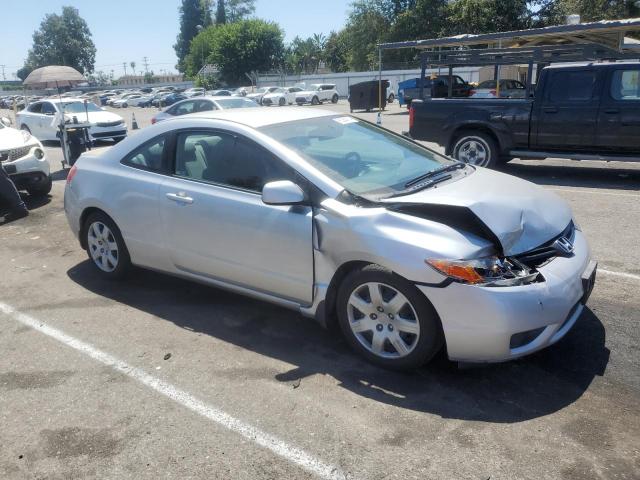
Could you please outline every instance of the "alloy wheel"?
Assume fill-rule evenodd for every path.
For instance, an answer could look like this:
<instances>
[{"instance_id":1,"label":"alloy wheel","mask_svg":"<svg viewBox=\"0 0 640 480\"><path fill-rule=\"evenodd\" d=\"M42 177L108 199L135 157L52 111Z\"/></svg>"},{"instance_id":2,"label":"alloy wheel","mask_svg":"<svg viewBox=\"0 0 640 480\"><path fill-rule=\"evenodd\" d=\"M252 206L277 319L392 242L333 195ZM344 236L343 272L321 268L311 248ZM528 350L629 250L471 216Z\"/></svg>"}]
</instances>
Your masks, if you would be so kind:
<instances>
[{"instance_id":1,"label":"alloy wheel","mask_svg":"<svg viewBox=\"0 0 640 480\"><path fill-rule=\"evenodd\" d=\"M96 221L89 226L87 236L89 251L92 259L98 268L107 273L113 272L118 267L119 253L118 246L115 237L109 228L102 222Z\"/></svg>"},{"instance_id":2,"label":"alloy wheel","mask_svg":"<svg viewBox=\"0 0 640 480\"><path fill-rule=\"evenodd\" d=\"M457 158L459 160L474 165L483 167L489 164L490 158L490 153L486 145L477 139L473 138L469 138L462 141L458 147Z\"/></svg>"},{"instance_id":3,"label":"alloy wheel","mask_svg":"<svg viewBox=\"0 0 640 480\"><path fill-rule=\"evenodd\" d=\"M370 352L379 357L395 359L407 356L416 348L420 335L420 326L416 312L408 298L396 289L386 284L375 282L368 282L355 288L350 295L347 306L347 315L352 333L362 346Z\"/></svg>"}]
</instances>

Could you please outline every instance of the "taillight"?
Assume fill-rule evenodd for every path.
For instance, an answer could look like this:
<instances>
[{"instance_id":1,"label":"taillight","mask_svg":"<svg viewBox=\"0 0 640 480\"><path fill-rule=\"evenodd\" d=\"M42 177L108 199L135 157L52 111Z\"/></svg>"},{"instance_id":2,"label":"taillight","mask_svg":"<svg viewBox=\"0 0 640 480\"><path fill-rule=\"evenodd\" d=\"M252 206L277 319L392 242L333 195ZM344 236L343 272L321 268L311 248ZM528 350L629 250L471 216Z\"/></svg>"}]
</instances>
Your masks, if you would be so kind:
<instances>
[{"instance_id":1,"label":"taillight","mask_svg":"<svg viewBox=\"0 0 640 480\"><path fill-rule=\"evenodd\" d=\"M77 171L77 166L75 165L73 165L69 171L67 176L66 183L69 184L70 184L74 176L76 175Z\"/></svg>"},{"instance_id":2,"label":"taillight","mask_svg":"<svg viewBox=\"0 0 640 480\"><path fill-rule=\"evenodd\" d=\"M495 97L497 96L497 91L495 90L490 90L489 94L490 92L490 96L491 95Z\"/></svg>"},{"instance_id":3,"label":"taillight","mask_svg":"<svg viewBox=\"0 0 640 480\"><path fill-rule=\"evenodd\" d=\"M472 90L469 90L469 96L472 96L476 94L476 91L474 89L470 89Z\"/></svg>"},{"instance_id":4,"label":"taillight","mask_svg":"<svg viewBox=\"0 0 640 480\"><path fill-rule=\"evenodd\" d=\"M409 110L409 129L412 130L414 125L415 109L413 105L412 104Z\"/></svg>"}]
</instances>

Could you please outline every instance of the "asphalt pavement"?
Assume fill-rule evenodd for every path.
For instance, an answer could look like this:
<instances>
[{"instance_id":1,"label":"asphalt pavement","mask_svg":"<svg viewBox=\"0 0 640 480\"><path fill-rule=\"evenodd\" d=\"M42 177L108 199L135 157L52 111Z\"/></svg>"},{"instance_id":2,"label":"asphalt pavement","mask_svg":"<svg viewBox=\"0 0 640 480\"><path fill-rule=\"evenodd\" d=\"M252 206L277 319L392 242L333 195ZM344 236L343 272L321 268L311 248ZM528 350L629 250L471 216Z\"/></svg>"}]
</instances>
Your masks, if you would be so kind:
<instances>
[{"instance_id":1,"label":"asphalt pavement","mask_svg":"<svg viewBox=\"0 0 640 480\"><path fill-rule=\"evenodd\" d=\"M62 203L66 172L60 168L61 151L54 143L45 147L56 180L50 197L39 202L24 195L31 211L30 217L0 227L0 479L289 479L322 478L377 479L640 479L640 205L640 164L554 160L510 162L502 170L542 185L569 201L600 265L598 279L587 309L571 332L556 345L519 361L461 369L441 355L421 370L400 374L373 367L352 354L340 337L291 311L151 271L136 270L123 284L98 279L67 225ZM407 130L407 113L395 104L382 115L382 125L396 131ZM130 124L132 112L143 129L157 109L117 109ZM347 104L320 106L347 113ZM376 112L356 114L375 122Z\"/></svg>"}]
</instances>

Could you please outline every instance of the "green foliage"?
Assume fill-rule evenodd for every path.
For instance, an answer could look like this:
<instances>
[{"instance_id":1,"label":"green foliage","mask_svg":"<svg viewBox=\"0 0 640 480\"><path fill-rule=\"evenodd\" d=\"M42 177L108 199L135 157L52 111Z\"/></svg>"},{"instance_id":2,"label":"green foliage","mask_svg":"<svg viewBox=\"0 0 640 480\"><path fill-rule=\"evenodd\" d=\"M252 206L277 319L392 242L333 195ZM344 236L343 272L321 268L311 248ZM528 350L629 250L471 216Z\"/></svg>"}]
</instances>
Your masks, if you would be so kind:
<instances>
[{"instance_id":1,"label":"green foliage","mask_svg":"<svg viewBox=\"0 0 640 480\"><path fill-rule=\"evenodd\" d=\"M207 63L216 65L220 72L220 81L230 84L246 81L245 73L253 71L267 71L281 64L284 56L283 34L277 24L260 20L243 20L233 23L213 26L206 29L193 39L190 52L185 61L188 75L195 76L202 66Z\"/></svg>"},{"instance_id":2,"label":"green foliage","mask_svg":"<svg viewBox=\"0 0 640 480\"><path fill-rule=\"evenodd\" d=\"M186 71L184 60L190 50L191 41L198 33L200 28L204 28L212 24L210 12L211 4L211 0L182 0L180 10L180 30L176 40L174 47L178 60L177 69L182 72Z\"/></svg>"},{"instance_id":3,"label":"green foliage","mask_svg":"<svg viewBox=\"0 0 640 480\"><path fill-rule=\"evenodd\" d=\"M216 3L216 8L215 23L218 24L233 23L247 18L255 12L255 0L218 0Z\"/></svg>"},{"instance_id":4,"label":"green foliage","mask_svg":"<svg viewBox=\"0 0 640 480\"><path fill-rule=\"evenodd\" d=\"M324 58L326 39L323 34L316 34L304 40L299 37L294 38L290 46L286 49L284 66L286 71L296 73L303 73L308 74L317 72L320 63Z\"/></svg>"},{"instance_id":5,"label":"green foliage","mask_svg":"<svg viewBox=\"0 0 640 480\"><path fill-rule=\"evenodd\" d=\"M215 23L219 25L227 23L226 22L226 10L224 2L224 0L218 0L216 6L216 10Z\"/></svg>"},{"instance_id":6,"label":"green foliage","mask_svg":"<svg viewBox=\"0 0 640 480\"><path fill-rule=\"evenodd\" d=\"M17 72L18 77L23 79L34 69L49 65L61 65L70 66L83 73L90 73L94 71L96 49L91 37L91 33L85 20L81 18L77 9L73 7L63 7L61 15L55 14L47 14L37 30L33 33L33 45L29 53L24 67Z\"/></svg>"},{"instance_id":7,"label":"green foliage","mask_svg":"<svg viewBox=\"0 0 640 480\"><path fill-rule=\"evenodd\" d=\"M324 57L327 66L334 72L345 72L349 70L348 60L349 50L347 34L345 30L338 32L332 31L327 39L325 46Z\"/></svg>"},{"instance_id":8,"label":"green foliage","mask_svg":"<svg viewBox=\"0 0 640 480\"><path fill-rule=\"evenodd\" d=\"M530 14L526 0L455 0L449 4L447 19L448 27L448 35L467 33L473 34L502 31L518 30L528 28L529 24Z\"/></svg>"}]
</instances>

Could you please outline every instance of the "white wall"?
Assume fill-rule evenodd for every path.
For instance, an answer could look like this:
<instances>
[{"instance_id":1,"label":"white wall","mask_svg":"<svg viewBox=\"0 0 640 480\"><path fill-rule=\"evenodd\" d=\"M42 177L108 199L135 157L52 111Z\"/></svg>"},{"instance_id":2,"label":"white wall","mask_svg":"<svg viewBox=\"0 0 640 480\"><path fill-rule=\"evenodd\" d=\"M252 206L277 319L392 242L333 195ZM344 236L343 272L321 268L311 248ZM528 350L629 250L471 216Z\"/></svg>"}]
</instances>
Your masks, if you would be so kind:
<instances>
[{"instance_id":1,"label":"white wall","mask_svg":"<svg viewBox=\"0 0 640 480\"><path fill-rule=\"evenodd\" d=\"M274 85L283 86L292 86L298 83L304 83L308 85L315 83L329 83L336 84L338 91L340 95L346 97L348 93L349 86L356 83L378 79L378 71L363 72L325 73L306 75L289 75L285 76L273 75L259 75L257 87ZM420 77L420 69L412 70L382 70L382 78L388 80L393 91L397 92L398 86L398 82L412 78ZM454 68L454 74L460 76L465 80L469 82L478 82L479 78L479 67ZM434 73L442 75L448 75L448 68L443 68L438 71L438 69L427 69L427 75Z\"/></svg>"}]
</instances>

